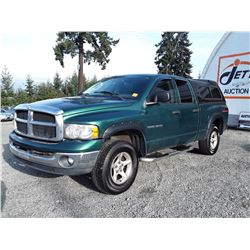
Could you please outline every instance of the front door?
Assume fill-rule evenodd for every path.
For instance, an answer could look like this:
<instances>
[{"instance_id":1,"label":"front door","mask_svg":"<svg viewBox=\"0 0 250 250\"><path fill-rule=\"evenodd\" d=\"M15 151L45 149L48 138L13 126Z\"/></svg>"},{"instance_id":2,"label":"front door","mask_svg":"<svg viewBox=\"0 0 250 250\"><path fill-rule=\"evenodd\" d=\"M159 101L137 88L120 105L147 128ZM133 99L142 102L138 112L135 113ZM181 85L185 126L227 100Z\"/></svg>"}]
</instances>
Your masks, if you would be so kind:
<instances>
[{"instance_id":1,"label":"front door","mask_svg":"<svg viewBox=\"0 0 250 250\"><path fill-rule=\"evenodd\" d=\"M160 149L168 147L172 147L178 145L179 135L178 133L180 124L180 117L177 111L179 108L177 92L173 86L172 79L166 79L160 80L152 90L147 100L147 105L145 109L144 123L146 132L148 152L152 152ZM155 102L154 97L154 93L160 90L158 89L169 92L170 97L170 101L167 103L163 103Z\"/></svg>"}]
</instances>

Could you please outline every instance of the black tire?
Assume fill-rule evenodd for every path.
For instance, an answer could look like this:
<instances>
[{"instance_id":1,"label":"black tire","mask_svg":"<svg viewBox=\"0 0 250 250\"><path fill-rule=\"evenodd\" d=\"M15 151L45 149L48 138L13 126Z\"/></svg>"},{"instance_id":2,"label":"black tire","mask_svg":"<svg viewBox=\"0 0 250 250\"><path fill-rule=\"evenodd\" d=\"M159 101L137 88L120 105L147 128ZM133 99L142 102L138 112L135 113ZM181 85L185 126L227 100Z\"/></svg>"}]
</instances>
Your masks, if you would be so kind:
<instances>
[{"instance_id":1,"label":"black tire","mask_svg":"<svg viewBox=\"0 0 250 250\"><path fill-rule=\"evenodd\" d=\"M212 126L209 131L207 138L204 140L199 141L199 149L200 153L207 155L212 155L216 153L219 147L220 139L220 134L218 128L216 126ZM212 145L211 144L213 140L214 136L218 139L217 140L216 144Z\"/></svg>"},{"instance_id":2,"label":"black tire","mask_svg":"<svg viewBox=\"0 0 250 250\"><path fill-rule=\"evenodd\" d=\"M126 141L122 141L107 141L103 146L98 156L97 161L94 168L91 173L93 182L99 191L109 194L113 194L113 195L122 193L126 191L133 183L135 179L137 173L138 167L138 159L137 154L134 148L131 144ZM127 156L131 163L125 166L121 166L120 169L115 171L113 166L115 165L117 169L116 163L119 159L119 155L121 157ZM119 177L119 172L117 175L118 170L124 172L125 167L129 174L124 177L123 183L116 183L122 180L122 176ZM122 162L126 162L121 160L120 163ZM113 180L116 179L116 182Z\"/></svg>"}]
</instances>

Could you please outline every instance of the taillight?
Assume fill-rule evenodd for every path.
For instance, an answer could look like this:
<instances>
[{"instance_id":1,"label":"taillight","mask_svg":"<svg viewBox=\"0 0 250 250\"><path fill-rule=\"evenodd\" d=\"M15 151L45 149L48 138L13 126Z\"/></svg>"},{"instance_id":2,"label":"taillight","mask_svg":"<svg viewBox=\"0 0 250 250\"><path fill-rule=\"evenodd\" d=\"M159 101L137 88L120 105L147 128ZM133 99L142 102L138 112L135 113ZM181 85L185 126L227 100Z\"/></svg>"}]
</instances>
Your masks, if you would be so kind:
<instances>
[{"instance_id":1,"label":"taillight","mask_svg":"<svg viewBox=\"0 0 250 250\"><path fill-rule=\"evenodd\" d=\"M225 108L223 109L222 110L223 113L228 113L229 111L229 109L227 108Z\"/></svg>"}]
</instances>

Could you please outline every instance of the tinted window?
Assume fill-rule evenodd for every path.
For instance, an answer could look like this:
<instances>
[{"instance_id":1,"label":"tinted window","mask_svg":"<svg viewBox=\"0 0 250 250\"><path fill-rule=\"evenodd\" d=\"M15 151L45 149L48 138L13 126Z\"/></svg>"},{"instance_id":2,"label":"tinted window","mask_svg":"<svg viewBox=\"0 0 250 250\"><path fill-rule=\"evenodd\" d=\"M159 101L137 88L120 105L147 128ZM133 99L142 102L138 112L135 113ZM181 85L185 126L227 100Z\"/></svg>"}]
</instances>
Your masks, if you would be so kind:
<instances>
[{"instance_id":1,"label":"tinted window","mask_svg":"<svg viewBox=\"0 0 250 250\"><path fill-rule=\"evenodd\" d=\"M157 91L165 91L169 92L170 97L170 101L168 102L173 103L175 102L174 90L171 79L167 79L165 80L161 80L153 90L149 97L148 101L150 102L154 102L155 100L155 95Z\"/></svg>"},{"instance_id":2,"label":"tinted window","mask_svg":"<svg viewBox=\"0 0 250 250\"><path fill-rule=\"evenodd\" d=\"M214 87L212 88L211 89L211 93L213 98L220 99L221 99L221 95L219 90L217 89L219 88Z\"/></svg>"},{"instance_id":3,"label":"tinted window","mask_svg":"<svg viewBox=\"0 0 250 250\"><path fill-rule=\"evenodd\" d=\"M177 87L179 91L181 102L182 103L192 103L192 96L190 90L186 81L179 80L175 80L177 85Z\"/></svg>"},{"instance_id":4,"label":"tinted window","mask_svg":"<svg viewBox=\"0 0 250 250\"><path fill-rule=\"evenodd\" d=\"M198 86L198 90L199 96L201 100L212 98L212 97L209 87L205 86Z\"/></svg>"},{"instance_id":5,"label":"tinted window","mask_svg":"<svg viewBox=\"0 0 250 250\"><path fill-rule=\"evenodd\" d=\"M191 80L191 84L200 103L217 102L219 101L217 100L224 100L224 99L218 87L209 83L208 81L206 84L206 81L202 82L201 81Z\"/></svg>"}]
</instances>

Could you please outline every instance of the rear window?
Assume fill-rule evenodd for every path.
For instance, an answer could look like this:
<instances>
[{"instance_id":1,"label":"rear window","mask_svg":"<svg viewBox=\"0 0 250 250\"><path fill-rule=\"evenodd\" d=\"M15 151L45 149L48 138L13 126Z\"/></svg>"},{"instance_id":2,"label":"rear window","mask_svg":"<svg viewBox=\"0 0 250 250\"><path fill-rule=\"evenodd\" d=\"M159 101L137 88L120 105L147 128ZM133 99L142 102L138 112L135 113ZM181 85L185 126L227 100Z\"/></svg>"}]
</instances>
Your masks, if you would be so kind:
<instances>
[{"instance_id":1,"label":"rear window","mask_svg":"<svg viewBox=\"0 0 250 250\"><path fill-rule=\"evenodd\" d=\"M207 99L208 99L212 98L211 91L210 93L210 88L206 86L198 86L198 90L199 96L202 100Z\"/></svg>"},{"instance_id":2,"label":"rear window","mask_svg":"<svg viewBox=\"0 0 250 250\"><path fill-rule=\"evenodd\" d=\"M219 92L218 88L214 87L212 87L211 90L212 97L216 99L221 99L222 98L221 95L220 90Z\"/></svg>"},{"instance_id":3,"label":"rear window","mask_svg":"<svg viewBox=\"0 0 250 250\"><path fill-rule=\"evenodd\" d=\"M194 89L200 103L215 102L217 102L223 100L222 94L221 93L218 87L215 86L210 84L206 84L202 82L194 81L190 81L192 86Z\"/></svg>"}]
</instances>

